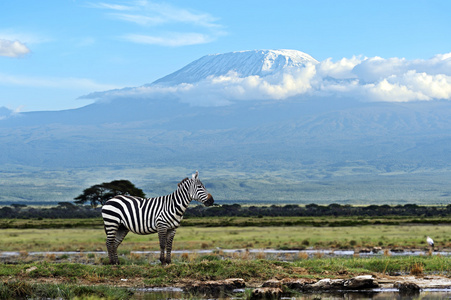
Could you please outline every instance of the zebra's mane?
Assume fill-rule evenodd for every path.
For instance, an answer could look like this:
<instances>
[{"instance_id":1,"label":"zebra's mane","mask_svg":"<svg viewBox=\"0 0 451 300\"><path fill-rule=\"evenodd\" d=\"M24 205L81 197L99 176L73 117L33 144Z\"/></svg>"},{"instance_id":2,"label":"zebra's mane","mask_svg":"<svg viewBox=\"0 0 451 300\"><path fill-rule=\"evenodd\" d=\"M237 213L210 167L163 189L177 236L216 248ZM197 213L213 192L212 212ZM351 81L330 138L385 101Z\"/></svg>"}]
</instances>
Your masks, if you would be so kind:
<instances>
[{"instance_id":1,"label":"zebra's mane","mask_svg":"<svg viewBox=\"0 0 451 300\"><path fill-rule=\"evenodd\" d=\"M185 183L185 182L189 180L189 178L187 177L185 178L180 182L178 183L178 187L179 187Z\"/></svg>"}]
</instances>

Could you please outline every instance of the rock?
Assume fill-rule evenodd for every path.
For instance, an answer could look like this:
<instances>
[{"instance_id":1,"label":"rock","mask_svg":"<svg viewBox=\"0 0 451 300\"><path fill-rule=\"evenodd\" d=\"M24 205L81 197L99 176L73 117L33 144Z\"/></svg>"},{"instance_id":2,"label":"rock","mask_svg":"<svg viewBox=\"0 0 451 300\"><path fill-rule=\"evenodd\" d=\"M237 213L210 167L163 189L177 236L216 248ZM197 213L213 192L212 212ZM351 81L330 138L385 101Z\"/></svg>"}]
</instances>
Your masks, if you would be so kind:
<instances>
[{"instance_id":1,"label":"rock","mask_svg":"<svg viewBox=\"0 0 451 300\"><path fill-rule=\"evenodd\" d=\"M368 248L361 248L359 251L359 253L369 253L372 251Z\"/></svg>"},{"instance_id":2,"label":"rock","mask_svg":"<svg viewBox=\"0 0 451 300\"><path fill-rule=\"evenodd\" d=\"M27 269L26 268L26 273L29 273L35 270L37 270L37 267L35 266L33 266L31 267Z\"/></svg>"},{"instance_id":3,"label":"rock","mask_svg":"<svg viewBox=\"0 0 451 300\"><path fill-rule=\"evenodd\" d=\"M374 288L379 287L379 286L378 282L370 275L364 275L362 276L358 276L344 281L343 288L353 290L360 289Z\"/></svg>"},{"instance_id":4,"label":"rock","mask_svg":"<svg viewBox=\"0 0 451 300\"><path fill-rule=\"evenodd\" d=\"M287 279L283 279L282 283L288 288L294 290L302 290L307 289L308 286L315 283L315 280L311 279L307 279L303 278L296 279L286 278Z\"/></svg>"},{"instance_id":5,"label":"rock","mask_svg":"<svg viewBox=\"0 0 451 300\"><path fill-rule=\"evenodd\" d=\"M314 290L334 290L343 289L344 281L346 280L342 279L332 279L326 278L328 279L323 279L313 284L309 285L309 289L310 288Z\"/></svg>"},{"instance_id":6,"label":"rock","mask_svg":"<svg viewBox=\"0 0 451 300\"><path fill-rule=\"evenodd\" d=\"M186 290L193 293L198 293L214 295L219 295L225 293L231 292L235 289L245 288L245 283L244 279L238 278L230 278L230 279L215 281L199 281L195 282L190 285L186 286Z\"/></svg>"},{"instance_id":7,"label":"rock","mask_svg":"<svg viewBox=\"0 0 451 300\"><path fill-rule=\"evenodd\" d=\"M282 283L278 280L276 280L272 279L274 280L269 280L263 283L262 287L281 288L282 288Z\"/></svg>"},{"instance_id":8,"label":"rock","mask_svg":"<svg viewBox=\"0 0 451 300\"><path fill-rule=\"evenodd\" d=\"M372 250L373 253L377 253L383 250L382 249L381 247L373 247Z\"/></svg>"},{"instance_id":9,"label":"rock","mask_svg":"<svg viewBox=\"0 0 451 300\"><path fill-rule=\"evenodd\" d=\"M410 282L395 282L393 286L395 287L393 288L398 288L400 294L416 294L420 292L420 288L417 284Z\"/></svg>"},{"instance_id":10,"label":"rock","mask_svg":"<svg viewBox=\"0 0 451 300\"><path fill-rule=\"evenodd\" d=\"M303 285L300 285L303 290L354 290L373 288L379 287L379 283L370 275L366 275L362 276L358 276L347 280L343 279L324 279L320 280L313 284L304 283Z\"/></svg>"},{"instance_id":11,"label":"rock","mask_svg":"<svg viewBox=\"0 0 451 300\"><path fill-rule=\"evenodd\" d=\"M392 252L395 253L400 253L404 252L404 249L402 248L394 248L389 250Z\"/></svg>"},{"instance_id":12,"label":"rock","mask_svg":"<svg viewBox=\"0 0 451 300\"><path fill-rule=\"evenodd\" d=\"M226 283L226 284L234 289L245 288L245 283L244 279L240 278L230 278L223 281Z\"/></svg>"},{"instance_id":13,"label":"rock","mask_svg":"<svg viewBox=\"0 0 451 300\"><path fill-rule=\"evenodd\" d=\"M253 290L250 298L251 300L262 299L280 299L282 295L282 291L283 292L281 288L265 287L261 287Z\"/></svg>"}]
</instances>

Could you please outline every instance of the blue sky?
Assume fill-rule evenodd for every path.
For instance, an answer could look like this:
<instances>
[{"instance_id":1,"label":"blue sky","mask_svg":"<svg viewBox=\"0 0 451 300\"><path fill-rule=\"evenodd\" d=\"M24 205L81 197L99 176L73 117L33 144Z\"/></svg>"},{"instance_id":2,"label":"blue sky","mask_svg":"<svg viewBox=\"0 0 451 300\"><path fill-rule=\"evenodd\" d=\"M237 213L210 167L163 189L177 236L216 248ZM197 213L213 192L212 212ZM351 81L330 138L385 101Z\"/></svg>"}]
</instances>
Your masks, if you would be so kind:
<instances>
[{"instance_id":1,"label":"blue sky","mask_svg":"<svg viewBox=\"0 0 451 300\"><path fill-rule=\"evenodd\" d=\"M419 60L430 70L430 60L438 55L449 61L447 54L451 52L450 22L451 1L443 0L351 1L320 0L316 1L195 1L52 1L17 0L0 2L0 105L16 111L55 110L79 107L94 101L78 97L94 92L146 84L164 76L207 54L256 49L295 49L309 54L319 61L340 62L359 58L359 65L366 58L382 57L385 64L408 62L410 66ZM433 92L447 100L451 74L431 71L433 78L423 78L440 84L441 93ZM419 77L410 70L396 84L400 84Z\"/></svg>"}]
</instances>

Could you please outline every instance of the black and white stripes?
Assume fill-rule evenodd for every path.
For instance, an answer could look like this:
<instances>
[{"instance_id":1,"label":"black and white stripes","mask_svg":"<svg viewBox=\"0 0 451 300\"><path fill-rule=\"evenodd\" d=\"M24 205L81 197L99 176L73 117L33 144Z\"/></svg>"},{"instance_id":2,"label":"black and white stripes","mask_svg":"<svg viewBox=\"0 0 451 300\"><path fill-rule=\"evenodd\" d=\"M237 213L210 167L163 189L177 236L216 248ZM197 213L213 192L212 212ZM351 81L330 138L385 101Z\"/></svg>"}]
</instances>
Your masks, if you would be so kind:
<instances>
[{"instance_id":1,"label":"black and white stripes","mask_svg":"<svg viewBox=\"0 0 451 300\"><path fill-rule=\"evenodd\" d=\"M186 178L179 183L177 190L170 195L146 199L130 196L121 195L108 200L102 208L102 214L107 240L106 244L111 265L112 264L118 264L117 248L125 237L129 231L138 234L147 234L158 233L160 244L160 260L163 264L171 262L172 243L176 230L180 225L184 213L189 204L192 200L196 200L208 206L212 205L214 201L212 196L208 193L201 181L198 178L198 171L190 179Z\"/></svg>"}]
</instances>

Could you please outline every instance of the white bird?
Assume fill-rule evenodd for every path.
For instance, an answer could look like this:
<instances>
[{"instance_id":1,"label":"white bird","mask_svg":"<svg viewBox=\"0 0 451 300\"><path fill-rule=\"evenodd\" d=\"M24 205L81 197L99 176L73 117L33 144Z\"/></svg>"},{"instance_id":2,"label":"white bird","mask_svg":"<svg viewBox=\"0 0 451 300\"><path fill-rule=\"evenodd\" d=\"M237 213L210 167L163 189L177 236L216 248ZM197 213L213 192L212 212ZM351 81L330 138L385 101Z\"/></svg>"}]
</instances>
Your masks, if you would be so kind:
<instances>
[{"instance_id":1,"label":"white bird","mask_svg":"<svg viewBox=\"0 0 451 300\"><path fill-rule=\"evenodd\" d=\"M434 247L434 242L428 235L427 238L427 243L430 245L428 246Z\"/></svg>"}]
</instances>

